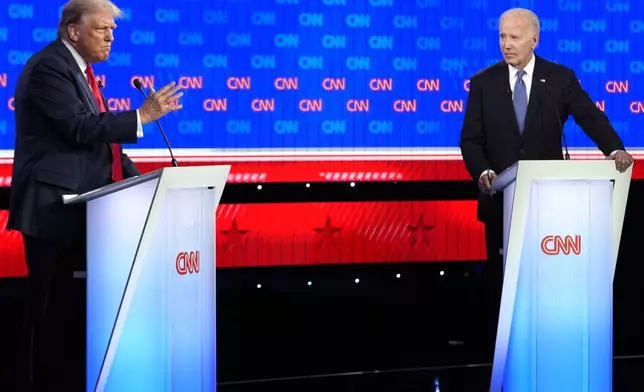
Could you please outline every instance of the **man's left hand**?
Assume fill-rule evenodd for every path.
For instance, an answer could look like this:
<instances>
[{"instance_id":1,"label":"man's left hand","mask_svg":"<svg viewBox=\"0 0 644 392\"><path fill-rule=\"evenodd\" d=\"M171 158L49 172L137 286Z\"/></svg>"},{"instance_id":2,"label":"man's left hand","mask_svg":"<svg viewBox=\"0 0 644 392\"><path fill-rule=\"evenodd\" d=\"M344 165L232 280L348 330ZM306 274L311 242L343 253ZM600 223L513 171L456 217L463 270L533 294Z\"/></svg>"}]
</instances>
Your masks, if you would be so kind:
<instances>
[{"instance_id":1,"label":"man's left hand","mask_svg":"<svg viewBox=\"0 0 644 392\"><path fill-rule=\"evenodd\" d=\"M621 173L625 172L633 163L633 157L625 151L617 151L616 153L606 158L611 159L615 161L615 165L617 170Z\"/></svg>"}]
</instances>

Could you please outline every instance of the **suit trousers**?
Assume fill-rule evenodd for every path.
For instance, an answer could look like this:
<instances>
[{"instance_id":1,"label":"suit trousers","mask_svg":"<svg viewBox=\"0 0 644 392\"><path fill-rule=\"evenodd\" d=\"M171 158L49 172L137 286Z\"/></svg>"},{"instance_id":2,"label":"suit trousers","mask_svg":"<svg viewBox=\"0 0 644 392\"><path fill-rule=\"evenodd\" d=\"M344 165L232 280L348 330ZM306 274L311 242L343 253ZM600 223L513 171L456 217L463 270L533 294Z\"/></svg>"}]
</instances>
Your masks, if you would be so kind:
<instances>
[{"instance_id":1,"label":"suit trousers","mask_svg":"<svg viewBox=\"0 0 644 392\"><path fill-rule=\"evenodd\" d=\"M494 352L494 346L496 342L496 338L504 274L503 265L503 258L499 251L503 245L503 214L502 203L494 203L493 211L488 217L485 223L485 230L487 259L486 264L483 270L484 304L485 313L484 320L484 345L486 354L492 361Z\"/></svg>"},{"instance_id":2,"label":"suit trousers","mask_svg":"<svg viewBox=\"0 0 644 392\"><path fill-rule=\"evenodd\" d=\"M28 377L27 375L28 391L85 391L85 280L73 278L73 270L85 270L86 250L85 238L80 239L71 244L60 244L34 237L23 235L28 271L28 296L25 329Z\"/></svg>"}]
</instances>

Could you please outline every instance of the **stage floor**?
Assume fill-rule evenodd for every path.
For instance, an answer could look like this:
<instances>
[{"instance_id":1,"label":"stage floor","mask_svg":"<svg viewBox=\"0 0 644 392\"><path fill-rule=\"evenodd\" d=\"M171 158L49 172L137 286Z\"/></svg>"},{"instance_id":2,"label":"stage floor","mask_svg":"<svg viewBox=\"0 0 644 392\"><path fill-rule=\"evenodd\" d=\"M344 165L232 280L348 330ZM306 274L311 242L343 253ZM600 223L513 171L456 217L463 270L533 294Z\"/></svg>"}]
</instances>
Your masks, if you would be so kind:
<instances>
[{"instance_id":1,"label":"stage floor","mask_svg":"<svg viewBox=\"0 0 644 392\"><path fill-rule=\"evenodd\" d=\"M491 366L477 348L476 333L481 324L477 309L477 264L459 263L415 263L410 265L317 267L286 269L222 269L218 274L218 318L219 345L218 350L218 392L288 391L307 392L374 392L378 391L473 392L488 390ZM644 340L641 335L644 325L641 309L644 299L639 285L634 284L643 276L640 263L626 261L616 279L614 325L614 392L642 390L638 385L644 372ZM26 279L1 279L0 284L0 391L25 391L17 383L26 374L18 359L20 353L19 339L26 289ZM404 287L390 284L397 271L409 279ZM296 283L305 282L314 275L317 291ZM361 280L360 288L352 281L357 275ZM256 289L256 282L264 283L263 290Z\"/></svg>"},{"instance_id":2,"label":"stage floor","mask_svg":"<svg viewBox=\"0 0 644 392\"><path fill-rule=\"evenodd\" d=\"M372 371L358 371L350 373L295 377L290 378L257 380L242 382L219 383L218 392L262 392L266 391L297 392L305 391L310 392L392 392L396 391L415 392L488 392L491 364L465 364L456 366ZM644 368L644 355L639 356L619 357L614 357L614 373L613 392L630 392L642 389L639 386Z\"/></svg>"}]
</instances>

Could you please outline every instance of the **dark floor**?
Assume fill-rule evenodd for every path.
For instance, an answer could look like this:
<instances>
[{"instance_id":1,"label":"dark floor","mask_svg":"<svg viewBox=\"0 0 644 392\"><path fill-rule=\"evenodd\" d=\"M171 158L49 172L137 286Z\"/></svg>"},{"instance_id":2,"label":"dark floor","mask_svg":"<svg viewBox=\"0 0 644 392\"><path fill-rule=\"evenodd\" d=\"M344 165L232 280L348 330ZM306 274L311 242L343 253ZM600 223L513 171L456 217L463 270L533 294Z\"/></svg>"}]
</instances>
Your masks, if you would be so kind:
<instances>
[{"instance_id":1,"label":"dark floor","mask_svg":"<svg viewBox=\"0 0 644 392\"><path fill-rule=\"evenodd\" d=\"M479 264L455 263L425 263L414 264L276 268L220 270L218 274L218 390L222 392L282 391L331 391L335 392L384 391L487 391L491 359L480 350L481 311L477 301ZM643 328L640 303L642 289L640 285L623 283L615 288L614 391L640 391L639 379L644 372L644 359L629 356L644 354ZM15 360L25 282L21 279L0 280L0 309L2 316L0 339L0 391L13 391L16 377L22 373ZM627 281L639 280L632 268ZM315 278L312 287L303 283ZM438 379L439 389L432 388ZM360 285L353 281L360 277Z\"/></svg>"},{"instance_id":2,"label":"dark floor","mask_svg":"<svg viewBox=\"0 0 644 392\"><path fill-rule=\"evenodd\" d=\"M218 392L258 392L262 391L301 392L375 392L379 391L466 392L488 391L488 386L491 368L489 364L472 364L461 366L438 368L427 368L405 369L385 371L372 371L274 380L259 380L250 382L234 383L219 383ZM642 390L641 379L644 368L644 357L634 358L616 358L614 362L614 375L613 392L633 392Z\"/></svg>"}]
</instances>

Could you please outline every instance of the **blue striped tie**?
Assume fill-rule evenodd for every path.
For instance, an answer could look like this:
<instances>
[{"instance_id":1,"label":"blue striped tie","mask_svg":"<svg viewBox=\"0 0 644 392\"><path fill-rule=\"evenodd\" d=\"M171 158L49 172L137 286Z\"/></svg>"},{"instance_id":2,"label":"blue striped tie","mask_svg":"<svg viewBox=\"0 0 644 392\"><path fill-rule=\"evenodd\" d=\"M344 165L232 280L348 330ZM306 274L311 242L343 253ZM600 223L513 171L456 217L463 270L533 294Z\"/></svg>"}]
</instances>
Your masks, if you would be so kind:
<instances>
[{"instance_id":1,"label":"blue striped tie","mask_svg":"<svg viewBox=\"0 0 644 392\"><path fill-rule=\"evenodd\" d=\"M523 133L524 129L525 121L527 110L527 91L526 86L523 80L523 76L527 73L523 70L519 70L517 73L517 79L515 83L513 101L515 114L520 133Z\"/></svg>"}]
</instances>

